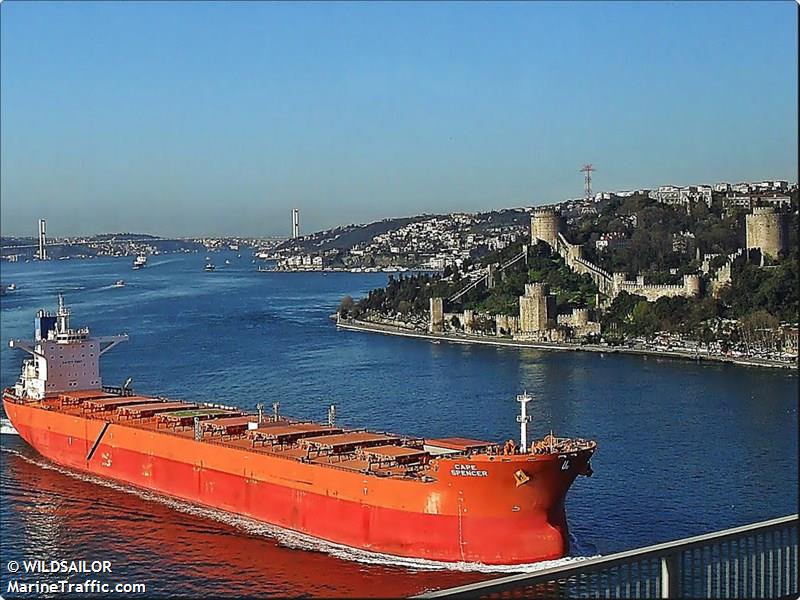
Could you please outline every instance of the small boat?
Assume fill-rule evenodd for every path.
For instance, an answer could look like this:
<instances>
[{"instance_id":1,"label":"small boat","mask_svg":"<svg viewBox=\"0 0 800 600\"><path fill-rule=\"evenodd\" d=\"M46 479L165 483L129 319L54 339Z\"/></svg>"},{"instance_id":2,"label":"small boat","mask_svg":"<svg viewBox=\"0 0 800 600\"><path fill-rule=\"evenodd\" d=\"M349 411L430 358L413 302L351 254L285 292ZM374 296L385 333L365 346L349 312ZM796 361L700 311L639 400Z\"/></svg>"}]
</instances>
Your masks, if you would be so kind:
<instances>
[{"instance_id":1,"label":"small boat","mask_svg":"<svg viewBox=\"0 0 800 600\"><path fill-rule=\"evenodd\" d=\"M212 272L215 270L215 266L213 263L209 263L205 265L204 270L204 271L208 272Z\"/></svg>"},{"instance_id":2,"label":"small boat","mask_svg":"<svg viewBox=\"0 0 800 600\"><path fill-rule=\"evenodd\" d=\"M147 256L143 254L140 254L135 257L132 267L135 271L145 267L147 262Z\"/></svg>"},{"instance_id":3,"label":"small boat","mask_svg":"<svg viewBox=\"0 0 800 600\"><path fill-rule=\"evenodd\" d=\"M229 259L226 259L224 262L225 265L230 265L231 263Z\"/></svg>"},{"instance_id":4,"label":"small boat","mask_svg":"<svg viewBox=\"0 0 800 600\"><path fill-rule=\"evenodd\" d=\"M126 286L124 280L120 279L114 283L112 287L119 288Z\"/></svg>"},{"instance_id":5,"label":"small boat","mask_svg":"<svg viewBox=\"0 0 800 600\"><path fill-rule=\"evenodd\" d=\"M15 283L12 283L7 286L6 291L11 292L16 291L17 287Z\"/></svg>"}]
</instances>

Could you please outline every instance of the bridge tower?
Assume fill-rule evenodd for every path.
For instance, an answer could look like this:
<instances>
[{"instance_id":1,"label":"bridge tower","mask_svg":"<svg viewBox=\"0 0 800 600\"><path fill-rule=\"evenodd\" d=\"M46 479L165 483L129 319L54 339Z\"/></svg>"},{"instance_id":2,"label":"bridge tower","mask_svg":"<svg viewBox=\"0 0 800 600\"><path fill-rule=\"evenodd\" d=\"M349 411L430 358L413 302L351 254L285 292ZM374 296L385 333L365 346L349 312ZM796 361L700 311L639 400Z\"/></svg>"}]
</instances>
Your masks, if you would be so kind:
<instances>
[{"instance_id":1,"label":"bridge tower","mask_svg":"<svg viewBox=\"0 0 800 600\"><path fill-rule=\"evenodd\" d=\"M46 240L46 219L39 219L38 224L38 241L37 258L42 261L47 259Z\"/></svg>"}]
</instances>

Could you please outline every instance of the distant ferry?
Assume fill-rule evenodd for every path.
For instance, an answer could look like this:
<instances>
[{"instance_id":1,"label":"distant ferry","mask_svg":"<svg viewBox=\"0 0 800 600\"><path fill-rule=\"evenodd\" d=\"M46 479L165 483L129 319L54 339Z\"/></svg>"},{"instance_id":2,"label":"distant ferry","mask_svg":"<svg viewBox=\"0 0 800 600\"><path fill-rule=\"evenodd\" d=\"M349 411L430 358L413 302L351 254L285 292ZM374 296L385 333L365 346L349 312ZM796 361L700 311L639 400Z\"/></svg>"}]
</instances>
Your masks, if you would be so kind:
<instances>
[{"instance_id":1,"label":"distant ferry","mask_svg":"<svg viewBox=\"0 0 800 600\"><path fill-rule=\"evenodd\" d=\"M135 257L132 267L135 270L137 270L145 267L147 262L147 256L143 254L140 254Z\"/></svg>"},{"instance_id":2,"label":"distant ferry","mask_svg":"<svg viewBox=\"0 0 800 600\"><path fill-rule=\"evenodd\" d=\"M578 475L591 475L590 460L597 446L591 439L546 437L528 441L527 393L520 396L520 443L509 440L504 443L456 437L430 439L342 427L335 422L335 406L330 407L327 422L290 419L280 414L277 401L270 416L258 404L258 415L232 406L183 401L133 393L127 384L121 388L104 387L100 372L100 357L128 336L93 337L87 327L71 328L70 313L60 297L57 313L38 312L33 340L11 340L9 344L33 355L23 362L19 382L3 390L3 406L12 426L29 445L55 463L189 502L230 512L339 544L383 554L451 562L476 562L486 564L516 564L563 557L570 549L564 497ZM220 387L222 399L229 392Z\"/></svg>"}]
</instances>

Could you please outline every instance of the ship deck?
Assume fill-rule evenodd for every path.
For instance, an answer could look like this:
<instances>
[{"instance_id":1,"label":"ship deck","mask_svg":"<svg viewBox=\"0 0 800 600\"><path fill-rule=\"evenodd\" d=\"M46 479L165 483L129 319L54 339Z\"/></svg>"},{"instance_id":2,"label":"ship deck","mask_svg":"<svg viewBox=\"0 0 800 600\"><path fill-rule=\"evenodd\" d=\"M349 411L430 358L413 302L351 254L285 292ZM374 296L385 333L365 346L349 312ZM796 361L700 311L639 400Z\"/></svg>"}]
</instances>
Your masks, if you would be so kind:
<instances>
[{"instance_id":1,"label":"ship deck","mask_svg":"<svg viewBox=\"0 0 800 600\"><path fill-rule=\"evenodd\" d=\"M347 429L337 425L316 423L279 416L261 417L234 407L128 394L108 393L98 390L82 390L62 393L33 404L42 408L67 414L234 448L249 452L354 471L378 477L412 478L432 482L430 462L443 456L454 457L501 454L495 443L463 438L425 439L372 431ZM535 460L537 454L566 454L594 449L594 441L546 438L534 442L529 458ZM15 399L11 389L6 389L6 397Z\"/></svg>"}]
</instances>

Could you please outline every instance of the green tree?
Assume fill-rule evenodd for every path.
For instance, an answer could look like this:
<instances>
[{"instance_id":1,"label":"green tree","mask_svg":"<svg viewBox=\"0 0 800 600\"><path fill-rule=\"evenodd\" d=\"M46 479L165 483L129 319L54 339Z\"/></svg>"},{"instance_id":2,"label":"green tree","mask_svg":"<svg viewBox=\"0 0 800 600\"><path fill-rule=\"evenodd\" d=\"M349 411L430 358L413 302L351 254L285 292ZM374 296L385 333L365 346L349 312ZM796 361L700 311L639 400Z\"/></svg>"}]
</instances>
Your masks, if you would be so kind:
<instances>
[{"instance_id":1,"label":"green tree","mask_svg":"<svg viewBox=\"0 0 800 600\"><path fill-rule=\"evenodd\" d=\"M637 335L642 335L646 337L651 338L659 329L660 322L651 304L645 300L642 300L637 303L632 312L632 332Z\"/></svg>"},{"instance_id":2,"label":"green tree","mask_svg":"<svg viewBox=\"0 0 800 600\"><path fill-rule=\"evenodd\" d=\"M354 307L355 303L353 299L350 295L345 295L341 300L338 307L338 312L342 317L346 317L350 314Z\"/></svg>"}]
</instances>

